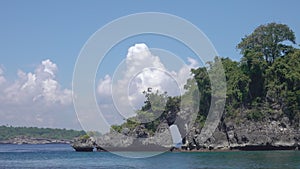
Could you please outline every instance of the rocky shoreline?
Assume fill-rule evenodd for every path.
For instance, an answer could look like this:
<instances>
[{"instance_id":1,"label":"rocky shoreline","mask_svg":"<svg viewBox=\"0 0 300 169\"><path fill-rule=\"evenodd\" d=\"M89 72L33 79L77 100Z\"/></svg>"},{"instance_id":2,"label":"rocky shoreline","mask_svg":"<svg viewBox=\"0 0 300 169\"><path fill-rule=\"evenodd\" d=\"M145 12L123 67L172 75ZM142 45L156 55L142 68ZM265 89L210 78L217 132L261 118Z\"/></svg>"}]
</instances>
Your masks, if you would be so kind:
<instances>
[{"instance_id":1,"label":"rocky shoreline","mask_svg":"<svg viewBox=\"0 0 300 169\"><path fill-rule=\"evenodd\" d=\"M162 124L157 130L154 137L149 137L145 130L140 126L132 131L124 130L122 133L112 132L105 134L97 138L90 138L86 140L82 140L78 139L73 142L72 147L77 151L82 151L82 146L84 151L88 150L91 151L95 150L100 151L151 151L151 149L156 150L171 151L190 152L231 151L252 151L275 150L300 150L300 128L290 124L290 120L286 117L277 117L269 115L269 118L262 121L252 121L244 118L239 121L236 121L232 119L222 119L218 126L211 136L207 140L203 142L201 136L201 129L193 127L188 130L188 134L184 137L182 146L177 148L172 146L172 138L167 123Z\"/></svg>"},{"instance_id":2,"label":"rocky shoreline","mask_svg":"<svg viewBox=\"0 0 300 169\"><path fill-rule=\"evenodd\" d=\"M0 144L71 144L72 141L71 140L57 139L41 138L36 138L23 136L19 136L19 137L12 138L7 140L4 140L0 141Z\"/></svg>"},{"instance_id":3,"label":"rocky shoreline","mask_svg":"<svg viewBox=\"0 0 300 169\"><path fill-rule=\"evenodd\" d=\"M188 130L188 134L184 137L182 147L173 147L172 139L168 124L164 123L160 124L154 136L150 136L142 125L131 131L124 129L121 133L115 132L110 132L98 137L80 137L73 140L54 139L44 138L34 138L25 136L21 136L7 140L0 141L0 144L69 144L77 151L159 151L192 152L228 151L245 151L278 150L300 150L300 128L292 125L287 117L279 117L269 116L270 118L260 121L242 120L237 122L231 119L222 119L210 138L203 142L201 136L201 129L193 127Z\"/></svg>"},{"instance_id":4,"label":"rocky shoreline","mask_svg":"<svg viewBox=\"0 0 300 169\"><path fill-rule=\"evenodd\" d=\"M298 150L300 147L300 131L299 127L292 126L288 118L286 117L273 119L275 117L267 119L263 121L254 121L244 120L238 123L228 119L221 121L218 127L210 138L203 142L199 141L201 140L199 130L195 129L191 131L189 135L186 137L187 141L186 144L188 149L194 149L201 150L199 149L220 150L245 150L249 151L262 150Z\"/></svg>"}]
</instances>

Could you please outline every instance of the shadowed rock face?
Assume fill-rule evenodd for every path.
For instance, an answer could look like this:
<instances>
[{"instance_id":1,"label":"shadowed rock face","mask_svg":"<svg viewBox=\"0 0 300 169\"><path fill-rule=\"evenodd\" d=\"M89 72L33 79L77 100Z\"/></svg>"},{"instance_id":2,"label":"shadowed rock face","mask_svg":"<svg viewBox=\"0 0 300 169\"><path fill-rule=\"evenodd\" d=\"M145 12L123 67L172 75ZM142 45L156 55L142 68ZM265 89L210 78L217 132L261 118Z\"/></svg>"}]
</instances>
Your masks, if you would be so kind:
<instances>
[{"instance_id":1,"label":"shadowed rock face","mask_svg":"<svg viewBox=\"0 0 300 169\"><path fill-rule=\"evenodd\" d=\"M194 135L189 141L189 149L220 149L255 150L294 150L299 148L300 144L300 132L298 127L298 129L290 125L289 119L286 116L281 119L267 119L263 121L259 122L244 120L236 124L233 120L228 120L228 119L221 121L218 127L213 134L213 136L208 139L203 144L199 144L198 139L198 135L195 131L191 131L190 135Z\"/></svg>"},{"instance_id":2,"label":"shadowed rock face","mask_svg":"<svg viewBox=\"0 0 300 169\"><path fill-rule=\"evenodd\" d=\"M236 119L222 118L218 126L211 136L207 140L203 142L203 138L200 138L201 129L196 127L192 127L188 124L177 124L181 135L184 136L184 144L183 149L192 150L292 150L300 148L300 128L292 125L287 117L274 117L270 116L261 121L252 121L242 116L239 120ZM131 130L127 128L122 129L121 133L113 132L108 133L96 138L94 140L74 141L73 148L79 151L92 150L92 148L96 147L98 151L165 151L171 148L173 143L170 130L169 129L169 122L165 121L160 124L155 133L152 137L142 124ZM184 114L183 110L180 114ZM182 118L184 117L178 116L177 117Z\"/></svg>"},{"instance_id":3,"label":"shadowed rock face","mask_svg":"<svg viewBox=\"0 0 300 169\"><path fill-rule=\"evenodd\" d=\"M186 138L188 143L185 148L191 150L245 150L249 151L254 150L294 150L299 149L300 143L300 131L291 126L290 125L287 118L276 121L268 120L262 122L244 121L241 123L235 123L229 120L220 122L220 124L211 137L202 144L198 142L199 130L194 128L191 131ZM172 138L167 124L161 124L154 137L138 137L126 136L126 135L114 132L109 133L97 138L94 142L92 139L84 140L76 139L72 145L76 151L93 151L94 146L99 151L168 151L172 146ZM136 132L144 133L140 131Z\"/></svg>"}]
</instances>

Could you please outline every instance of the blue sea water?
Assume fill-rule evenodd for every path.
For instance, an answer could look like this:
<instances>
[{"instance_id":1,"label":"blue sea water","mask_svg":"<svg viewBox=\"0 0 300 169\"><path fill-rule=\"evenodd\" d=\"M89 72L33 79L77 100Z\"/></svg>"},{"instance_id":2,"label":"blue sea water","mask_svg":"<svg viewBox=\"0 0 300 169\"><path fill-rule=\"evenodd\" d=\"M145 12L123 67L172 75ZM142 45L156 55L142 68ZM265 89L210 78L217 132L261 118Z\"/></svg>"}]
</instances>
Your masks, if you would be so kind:
<instances>
[{"instance_id":1,"label":"blue sea water","mask_svg":"<svg viewBox=\"0 0 300 169\"><path fill-rule=\"evenodd\" d=\"M75 152L69 145L65 144L32 145L22 145L0 144L0 169L16 169L20 168L33 169L43 168L58 169L84 169L88 168L107 169L146 169L169 168L221 169L300 169L300 151L257 151L223 152L167 152L154 157L137 159L121 157L108 152Z\"/></svg>"}]
</instances>

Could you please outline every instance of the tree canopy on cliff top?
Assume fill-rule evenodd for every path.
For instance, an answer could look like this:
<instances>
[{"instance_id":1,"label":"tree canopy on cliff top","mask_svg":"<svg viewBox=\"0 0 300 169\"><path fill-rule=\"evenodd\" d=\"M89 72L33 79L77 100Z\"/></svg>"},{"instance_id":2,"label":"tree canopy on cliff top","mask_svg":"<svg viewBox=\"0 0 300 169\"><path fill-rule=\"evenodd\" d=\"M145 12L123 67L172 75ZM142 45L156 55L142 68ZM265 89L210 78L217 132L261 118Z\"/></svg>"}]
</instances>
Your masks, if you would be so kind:
<instances>
[{"instance_id":1,"label":"tree canopy on cliff top","mask_svg":"<svg viewBox=\"0 0 300 169\"><path fill-rule=\"evenodd\" d=\"M286 115L295 126L299 126L300 116L300 50L292 46L295 42L296 38L294 32L285 24L270 23L265 25L261 25L254 30L250 35L245 36L237 46L242 55L241 62L234 61L229 58L216 57L213 62L208 63L208 67L201 67L191 70L195 80L189 79L186 85L187 93L192 93L196 91L189 86L192 81L197 83L200 98L199 101L199 108L198 117L196 123L201 127L204 123L210 107L211 93L211 80L207 73L214 74L214 64L222 63L225 72L227 89L226 94L226 100L224 118L230 118L245 117L249 120L262 120L267 117L269 113L282 112L279 116ZM164 113L158 119L165 117L170 110L174 110L172 115L176 116L176 112L180 111L180 105L181 101L180 97L169 97L158 93L146 93L147 100L144 107L137 113L137 117L147 115L152 117L155 109L154 105L149 104L149 98L156 98L153 103L168 103L169 106L158 108L163 108ZM158 124L159 120L155 120L145 125L149 130L154 131ZM139 123L133 123L130 119L121 126L134 127ZM112 127L121 131L122 127L114 126ZM163 101L164 97L168 99Z\"/></svg>"}]
</instances>

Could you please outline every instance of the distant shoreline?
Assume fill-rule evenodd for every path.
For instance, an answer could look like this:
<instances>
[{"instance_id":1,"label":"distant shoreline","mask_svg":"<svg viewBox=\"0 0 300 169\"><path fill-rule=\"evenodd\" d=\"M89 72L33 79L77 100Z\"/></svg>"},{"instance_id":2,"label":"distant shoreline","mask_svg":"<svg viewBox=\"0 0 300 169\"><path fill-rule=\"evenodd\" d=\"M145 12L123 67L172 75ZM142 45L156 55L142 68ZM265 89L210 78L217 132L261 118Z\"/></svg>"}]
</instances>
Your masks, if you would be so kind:
<instances>
[{"instance_id":1,"label":"distant shoreline","mask_svg":"<svg viewBox=\"0 0 300 169\"><path fill-rule=\"evenodd\" d=\"M71 144L72 141L71 140L63 139L59 139L43 138L38 138L28 137L20 136L22 137L17 137L6 140L4 140L0 141L0 144L32 144L32 145L39 144Z\"/></svg>"},{"instance_id":2,"label":"distant shoreline","mask_svg":"<svg viewBox=\"0 0 300 169\"><path fill-rule=\"evenodd\" d=\"M1 125L0 128L1 133L0 138L0 144L49 144L54 143L71 144L74 138L76 138L86 134L84 131L78 131L70 129L49 128L27 127L18 127Z\"/></svg>"}]
</instances>

